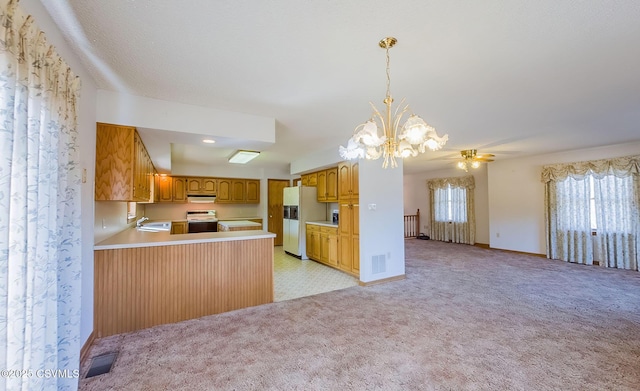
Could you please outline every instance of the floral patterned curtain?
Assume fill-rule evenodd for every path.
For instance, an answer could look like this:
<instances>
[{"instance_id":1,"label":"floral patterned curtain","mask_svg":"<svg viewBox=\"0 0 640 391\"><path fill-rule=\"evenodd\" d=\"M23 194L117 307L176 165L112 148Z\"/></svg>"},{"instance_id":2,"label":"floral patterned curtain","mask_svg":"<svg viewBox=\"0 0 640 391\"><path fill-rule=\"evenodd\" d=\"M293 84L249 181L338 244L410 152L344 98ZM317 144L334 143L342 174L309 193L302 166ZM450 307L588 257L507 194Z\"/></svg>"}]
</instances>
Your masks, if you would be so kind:
<instances>
[{"instance_id":1,"label":"floral patterned curtain","mask_svg":"<svg viewBox=\"0 0 640 391\"><path fill-rule=\"evenodd\" d=\"M640 254L640 155L615 158L544 166L541 177L545 185L546 237L548 257L577 263L592 264L597 261L604 266L638 270L638 254Z\"/></svg>"},{"instance_id":2,"label":"floral patterned curtain","mask_svg":"<svg viewBox=\"0 0 640 391\"><path fill-rule=\"evenodd\" d=\"M0 378L0 390L77 390L80 346L80 189L81 185L76 126L76 103L80 82L53 47L47 43L45 34L37 28L32 17L24 13L14 0L0 0L0 286L0 370L14 371Z\"/></svg>"},{"instance_id":3,"label":"floral patterned curtain","mask_svg":"<svg viewBox=\"0 0 640 391\"><path fill-rule=\"evenodd\" d=\"M427 186L429 191L430 201L431 230L430 235L432 239L437 240L458 243L475 244L475 217L474 196L475 182L473 176L440 178L427 181ZM450 187L450 191L446 192L443 191Z\"/></svg>"}]
</instances>

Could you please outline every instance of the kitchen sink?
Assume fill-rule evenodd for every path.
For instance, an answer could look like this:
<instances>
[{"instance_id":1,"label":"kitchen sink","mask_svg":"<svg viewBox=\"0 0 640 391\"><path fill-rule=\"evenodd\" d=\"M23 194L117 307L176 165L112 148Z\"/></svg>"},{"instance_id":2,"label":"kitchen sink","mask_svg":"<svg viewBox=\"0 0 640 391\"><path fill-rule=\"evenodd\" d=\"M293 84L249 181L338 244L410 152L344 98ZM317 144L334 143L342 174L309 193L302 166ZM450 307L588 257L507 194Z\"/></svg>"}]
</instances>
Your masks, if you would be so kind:
<instances>
[{"instance_id":1,"label":"kitchen sink","mask_svg":"<svg viewBox=\"0 0 640 391\"><path fill-rule=\"evenodd\" d=\"M153 232L170 231L171 229L171 222L151 222L143 224L140 226L136 229L140 231Z\"/></svg>"}]
</instances>

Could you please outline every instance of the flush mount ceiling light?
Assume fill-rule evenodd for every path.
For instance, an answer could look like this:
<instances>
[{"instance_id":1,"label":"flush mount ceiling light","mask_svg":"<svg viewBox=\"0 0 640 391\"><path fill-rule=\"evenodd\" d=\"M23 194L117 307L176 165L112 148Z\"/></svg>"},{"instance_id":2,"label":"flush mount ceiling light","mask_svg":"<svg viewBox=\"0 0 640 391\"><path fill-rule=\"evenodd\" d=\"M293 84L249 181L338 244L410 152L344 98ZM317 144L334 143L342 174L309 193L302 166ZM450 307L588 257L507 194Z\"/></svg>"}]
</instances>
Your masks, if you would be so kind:
<instances>
[{"instance_id":1,"label":"flush mount ceiling light","mask_svg":"<svg viewBox=\"0 0 640 391\"><path fill-rule=\"evenodd\" d=\"M459 168L468 171L469 166L470 167L475 169L479 167L481 162L492 162L495 155L489 154L478 155L475 149L465 150L461 151L462 160L458 161L457 166Z\"/></svg>"},{"instance_id":2,"label":"flush mount ceiling light","mask_svg":"<svg viewBox=\"0 0 640 391\"><path fill-rule=\"evenodd\" d=\"M259 155L261 153L256 151L238 150L228 159L229 163L244 164L245 164L253 159Z\"/></svg>"},{"instance_id":3,"label":"flush mount ceiling light","mask_svg":"<svg viewBox=\"0 0 640 391\"><path fill-rule=\"evenodd\" d=\"M420 117L412 113L402 127L400 125L403 115L410 110L408 105L403 106L404 99L392 114L391 106L393 102L390 91L389 49L398 42L394 37L387 37L379 42L379 46L386 50L386 68L387 86L386 97L383 101L386 107L386 111L384 115L380 113L372 103L373 113L371 119L355 128L353 136L349 139L346 147L340 146L339 151L342 158L348 160L359 158L376 159L384 156L383 168L387 168L390 164L392 168L397 167L396 158L404 158L426 152L426 148L437 150L443 147L448 139L448 135L439 138L434 128L425 123ZM377 131L380 124L382 128L382 135Z\"/></svg>"},{"instance_id":4,"label":"flush mount ceiling light","mask_svg":"<svg viewBox=\"0 0 640 391\"><path fill-rule=\"evenodd\" d=\"M215 140L211 139L203 139L202 142L204 143L211 144L215 143Z\"/></svg>"}]
</instances>

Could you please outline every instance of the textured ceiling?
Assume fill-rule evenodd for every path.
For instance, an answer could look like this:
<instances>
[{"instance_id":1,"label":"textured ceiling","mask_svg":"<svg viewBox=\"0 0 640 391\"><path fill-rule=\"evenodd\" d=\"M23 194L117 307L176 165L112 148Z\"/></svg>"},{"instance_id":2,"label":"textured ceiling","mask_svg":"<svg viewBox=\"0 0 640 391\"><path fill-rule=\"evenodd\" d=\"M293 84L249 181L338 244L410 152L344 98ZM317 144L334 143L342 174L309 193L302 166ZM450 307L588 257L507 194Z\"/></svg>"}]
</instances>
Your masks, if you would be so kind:
<instances>
[{"instance_id":1,"label":"textured ceiling","mask_svg":"<svg viewBox=\"0 0 640 391\"><path fill-rule=\"evenodd\" d=\"M585 0L434 1L420 0L312 1L308 0L240 1L113 0L107 1L61 0L43 3L101 88L160 99L276 118L276 142L258 159L264 164L287 164L312 152L344 144L356 125L370 118L369 100L381 108L385 90L385 57L377 42L385 36L395 36L399 42L391 51L391 91L397 103L404 97L414 111L450 139L445 150L405 161L405 173L442 168L461 149L477 148L481 153L494 153L497 159L640 140L640 3L636 0L619 1Z\"/></svg>"}]
</instances>

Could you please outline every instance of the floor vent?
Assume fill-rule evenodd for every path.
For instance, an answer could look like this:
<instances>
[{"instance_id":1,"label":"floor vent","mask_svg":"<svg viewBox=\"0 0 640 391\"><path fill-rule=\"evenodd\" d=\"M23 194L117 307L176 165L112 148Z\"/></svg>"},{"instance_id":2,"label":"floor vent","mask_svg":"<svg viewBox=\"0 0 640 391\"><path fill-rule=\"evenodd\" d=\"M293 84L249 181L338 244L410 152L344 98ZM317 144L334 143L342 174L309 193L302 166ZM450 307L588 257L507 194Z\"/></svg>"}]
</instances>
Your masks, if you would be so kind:
<instances>
[{"instance_id":1,"label":"floor vent","mask_svg":"<svg viewBox=\"0 0 640 391\"><path fill-rule=\"evenodd\" d=\"M109 372L116 358L117 354L116 352L113 352L100 355L92 358L91 366L85 378L88 378L104 374Z\"/></svg>"},{"instance_id":2,"label":"floor vent","mask_svg":"<svg viewBox=\"0 0 640 391\"><path fill-rule=\"evenodd\" d=\"M372 274L375 274L382 273L386 272L386 258L384 254L382 255L376 255L372 256Z\"/></svg>"}]
</instances>

